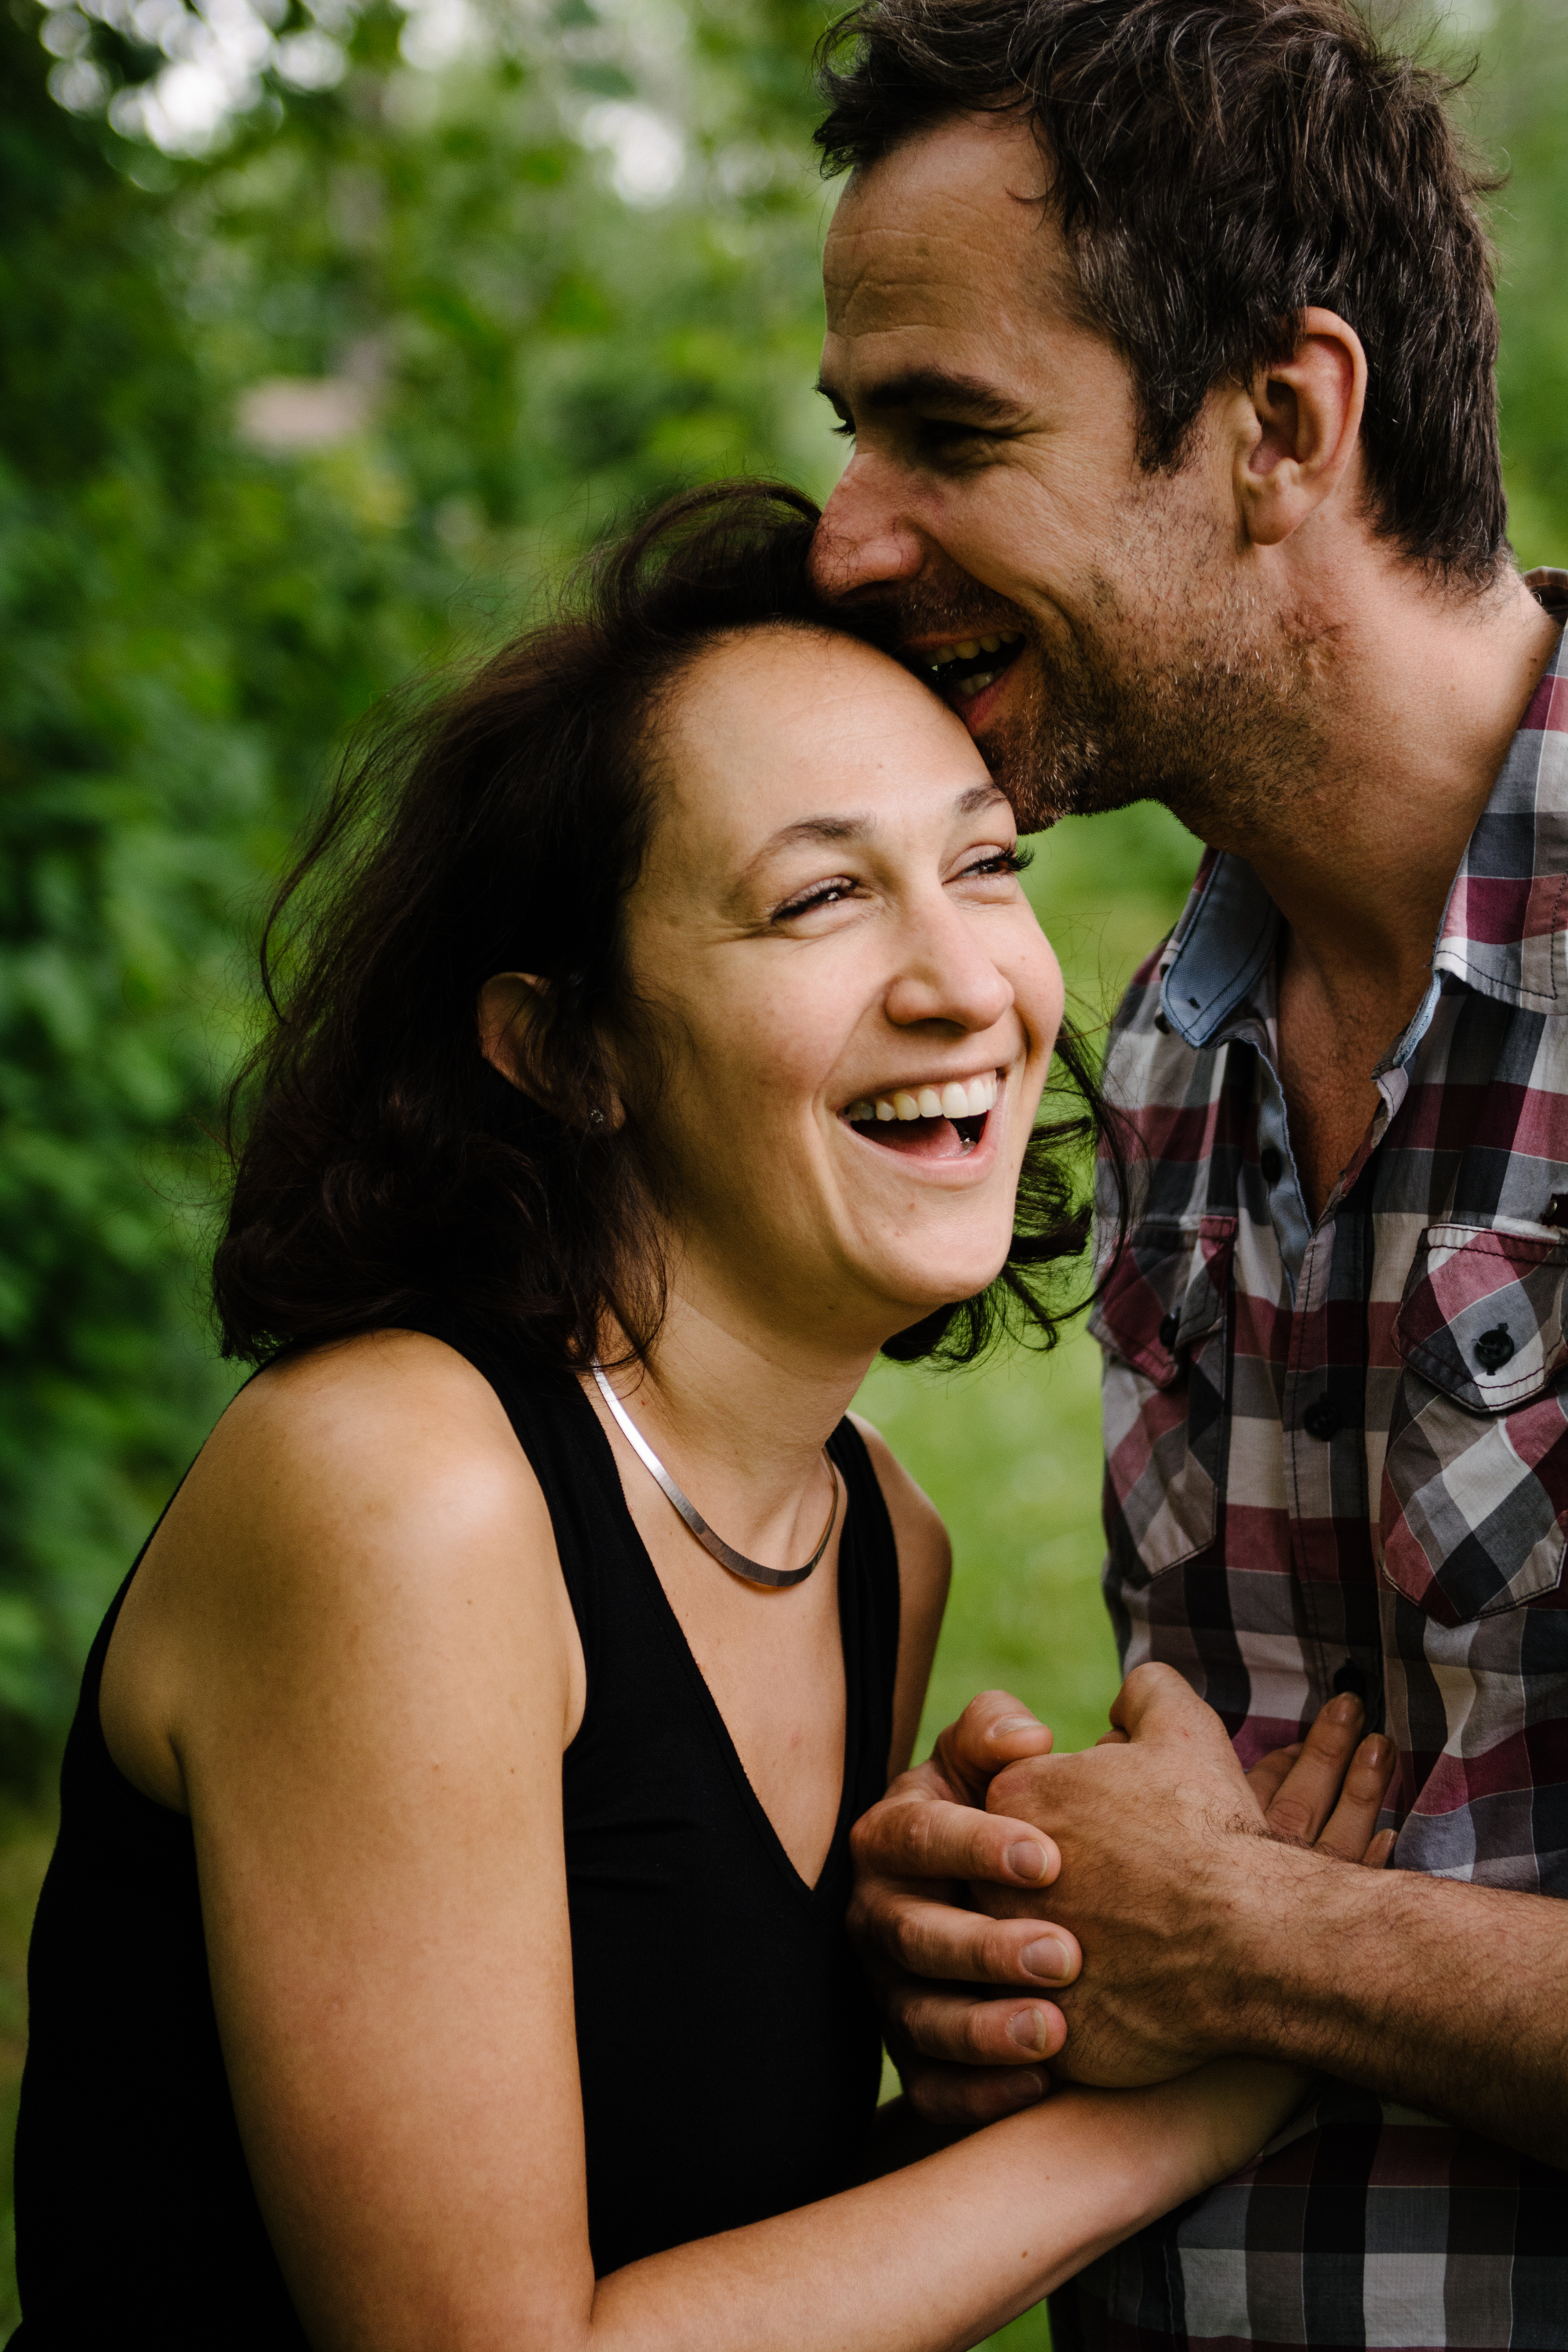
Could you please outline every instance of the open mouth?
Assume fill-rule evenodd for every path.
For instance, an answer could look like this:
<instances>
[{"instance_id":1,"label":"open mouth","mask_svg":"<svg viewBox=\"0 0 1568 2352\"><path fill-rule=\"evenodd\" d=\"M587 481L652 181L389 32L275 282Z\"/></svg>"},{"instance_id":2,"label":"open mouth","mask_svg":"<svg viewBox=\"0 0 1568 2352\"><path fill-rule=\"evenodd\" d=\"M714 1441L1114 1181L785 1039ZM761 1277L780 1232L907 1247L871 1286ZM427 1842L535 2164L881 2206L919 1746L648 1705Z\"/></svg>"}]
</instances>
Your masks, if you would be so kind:
<instances>
[{"instance_id":1,"label":"open mouth","mask_svg":"<svg viewBox=\"0 0 1568 2352\"><path fill-rule=\"evenodd\" d=\"M971 1079L892 1089L889 1093L858 1099L847 1106L840 1116L866 1140L905 1156L931 1160L965 1158L978 1146L1001 1088L998 1076L993 1070Z\"/></svg>"},{"instance_id":2,"label":"open mouth","mask_svg":"<svg viewBox=\"0 0 1568 2352\"><path fill-rule=\"evenodd\" d=\"M931 683L954 707L960 707L985 690L1014 662L1024 645L1023 633L1005 633L968 639L937 648L925 660L923 666Z\"/></svg>"}]
</instances>

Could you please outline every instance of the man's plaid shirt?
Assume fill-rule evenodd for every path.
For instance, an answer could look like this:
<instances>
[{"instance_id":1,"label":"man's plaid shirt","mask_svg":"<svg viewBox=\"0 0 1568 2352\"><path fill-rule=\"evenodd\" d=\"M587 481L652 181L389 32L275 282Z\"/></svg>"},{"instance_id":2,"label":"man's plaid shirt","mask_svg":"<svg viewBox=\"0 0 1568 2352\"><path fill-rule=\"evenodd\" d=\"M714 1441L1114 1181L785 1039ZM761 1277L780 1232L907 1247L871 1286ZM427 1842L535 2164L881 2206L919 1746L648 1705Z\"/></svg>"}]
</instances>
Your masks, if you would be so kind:
<instances>
[{"instance_id":1,"label":"man's plaid shirt","mask_svg":"<svg viewBox=\"0 0 1568 2352\"><path fill-rule=\"evenodd\" d=\"M1353 1689L1398 1746L1394 1865L1538 1895L1568 1895L1568 638L1536 693L1458 868L1422 1005L1375 1075L1382 1106L1315 1227L1292 1162L1278 1065L1274 992L1278 912L1248 866L1226 854L1205 858L1173 938L1134 979L1113 1030L1108 1084L1139 1137L1132 1224L1094 1318L1105 1355L1107 1592L1125 1664L1172 1663L1223 1716L1245 1763L1300 1735L1331 1693ZM1334 2090L1276 2151L1121 2249L1080 2282L1080 2325L1089 2342L1143 2352L1161 2347L1568 2347L1568 2175L1358 2091ZM1568 616L1568 572L1530 580L1554 617Z\"/></svg>"}]
</instances>

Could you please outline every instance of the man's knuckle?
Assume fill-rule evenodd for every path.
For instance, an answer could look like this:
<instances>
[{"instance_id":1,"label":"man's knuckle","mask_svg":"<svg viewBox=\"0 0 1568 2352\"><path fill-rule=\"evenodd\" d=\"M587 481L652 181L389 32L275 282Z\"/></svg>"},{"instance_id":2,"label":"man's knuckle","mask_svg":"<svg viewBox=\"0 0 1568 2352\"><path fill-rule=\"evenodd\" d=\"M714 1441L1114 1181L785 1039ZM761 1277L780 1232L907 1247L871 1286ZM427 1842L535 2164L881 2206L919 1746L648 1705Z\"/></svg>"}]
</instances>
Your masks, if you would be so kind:
<instances>
[{"instance_id":1,"label":"man's knuckle","mask_svg":"<svg viewBox=\"0 0 1568 2352\"><path fill-rule=\"evenodd\" d=\"M890 1817L893 1808L878 1804L855 1822L850 1832L852 1854L858 1866L868 1872L874 1872L883 1865L889 1845L893 1842L894 1831Z\"/></svg>"},{"instance_id":2,"label":"man's knuckle","mask_svg":"<svg viewBox=\"0 0 1568 2352\"><path fill-rule=\"evenodd\" d=\"M1315 1825L1313 1809L1304 1801L1290 1797L1280 1797L1276 1799L1268 1812L1269 1826L1275 1837L1290 1843L1310 1839Z\"/></svg>"},{"instance_id":3,"label":"man's knuckle","mask_svg":"<svg viewBox=\"0 0 1568 2352\"><path fill-rule=\"evenodd\" d=\"M962 2038L964 2054L973 2061L984 2062L994 2059L994 2053L992 2046L995 2032L994 2021L984 2007L979 2004L972 2004L964 2014L962 2025Z\"/></svg>"},{"instance_id":4,"label":"man's knuckle","mask_svg":"<svg viewBox=\"0 0 1568 2352\"><path fill-rule=\"evenodd\" d=\"M913 1973L920 1974L928 1946L926 1931L911 1906L905 1906L892 1910L887 1915L884 1925L884 1939L897 1960Z\"/></svg>"}]
</instances>

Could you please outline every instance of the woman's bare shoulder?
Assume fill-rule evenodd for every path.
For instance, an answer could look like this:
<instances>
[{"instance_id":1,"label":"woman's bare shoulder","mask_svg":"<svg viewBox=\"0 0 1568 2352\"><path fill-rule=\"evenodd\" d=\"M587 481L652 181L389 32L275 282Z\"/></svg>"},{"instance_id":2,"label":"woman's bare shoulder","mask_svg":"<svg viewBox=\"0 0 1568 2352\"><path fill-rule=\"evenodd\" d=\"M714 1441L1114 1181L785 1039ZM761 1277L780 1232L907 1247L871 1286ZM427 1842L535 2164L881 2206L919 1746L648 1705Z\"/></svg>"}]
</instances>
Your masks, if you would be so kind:
<instances>
[{"instance_id":1,"label":"woman's bare shoulder","mask_svg":"<svg viewBox=\"0 0 1568 2352\"><path fill-rule=\"evenodd\" d=\"M371 1679L390 1702L405 1684L450 1678L455 1691L471 1690L476 1659L527 1656L567 1694L567 1737L580 1711L581 1659L543 1496L497 1396L484 1378L452 1349L421 1334L389 1330L321 1348L268 1368L232 1402L166 1516L128 1596L106 1660L101 1714L111 1751L133 1781L168 1802L173 1758L189 1746L195 1726L262 1672L279 1705L287 1691L305 1711L330 1690L340 1706L358 1678Z\"/></svg>"},{"instance_id":2,"label":"woman's bare shoulder","mask_svg":"<svg viewBox=\"0 0 1568 2352\"><path fill-rule=\"evenodd\" d=\"M352 1517L365 1542L381 1538L405 1552L439 1525L447 1540L482 1534L488 1521L543 1509L542 1496L500 1400L482 1374L447 1344L421 1333L393 1329L362 1335L280 1360L261 1372L236 1397L209 1439L190 1482L201 1510L242 1511L256 1538L324 1522L343 1532Z\"/></svg>"},{"instance_id":3,"label":"woman's bare shoulder","mask_svg":"<svg viewBox=\"0 0 1568 2352\"><path fill-rule=\"evenodd\" d=\"M890 1517L898 1555L900 1601L899 1657L893 1705L893 1732L889 1761L889 1779L908 1768L922 1713L950 1584L952 1558L947 1530L940 1514L873 1425L856 1413L850 1416L865 1442Z\"/></svg>"},{"instance_id":4,"label":"woman's bare shoulder","mask_svg":"<svg viewBox=\"0 0 1568 2352\"><path fill-rule=\"evenodd\" d=\"M864 1441L891 1520L899 1556L900 1584L906 1607L918 1602L941 1610L951 1574L951 1546L946 1527L934 1505L898 1458L879 1430L860 1414L852 1412L848 1417Z\"/></svg>"}]
</instances>

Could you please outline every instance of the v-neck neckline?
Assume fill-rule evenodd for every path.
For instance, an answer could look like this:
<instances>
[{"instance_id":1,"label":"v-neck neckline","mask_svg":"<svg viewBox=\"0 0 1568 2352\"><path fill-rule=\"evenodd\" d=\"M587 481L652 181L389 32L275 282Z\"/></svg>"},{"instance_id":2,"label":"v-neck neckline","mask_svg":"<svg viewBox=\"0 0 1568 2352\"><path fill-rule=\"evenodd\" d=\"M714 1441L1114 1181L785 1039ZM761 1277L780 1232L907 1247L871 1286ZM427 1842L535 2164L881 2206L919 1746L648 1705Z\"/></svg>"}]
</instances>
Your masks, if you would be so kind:
<instances>
[{"instance_id":1,"label":"v-neck neckline","mask_svg":"<svg viewBox=\"0 0 1568 2352\"><path fill-rule=\"evenodd\" d=\"M759 1837L798 1896L814 1905L822 1897L852 1822L856 1717L852 1685L858 1661L852 1654L852 1612L847 1612L845 1570L851 1507L849 1483L835 1454L834 1467L845 1489L837 1552L837 1612L846 1699L840 1793L832 1835L816 1882L807 1882L784 1845L747 1771L731 1732L661 1580L631 1511L614 1450L605 1428L579 1381L573 1377L570 1383L603 1451L611 1486L611 1506L620 1521L624 1538L652 1589L655 1606L677 1655L692 1682L721 1755L734 1780ZM729 1573L714 1562L714 1574Z\"/></svg>"}]
</instances>

